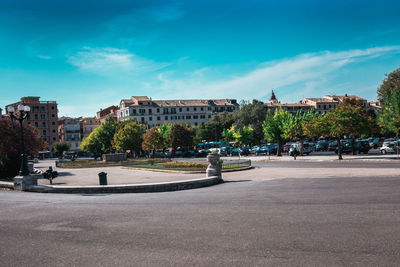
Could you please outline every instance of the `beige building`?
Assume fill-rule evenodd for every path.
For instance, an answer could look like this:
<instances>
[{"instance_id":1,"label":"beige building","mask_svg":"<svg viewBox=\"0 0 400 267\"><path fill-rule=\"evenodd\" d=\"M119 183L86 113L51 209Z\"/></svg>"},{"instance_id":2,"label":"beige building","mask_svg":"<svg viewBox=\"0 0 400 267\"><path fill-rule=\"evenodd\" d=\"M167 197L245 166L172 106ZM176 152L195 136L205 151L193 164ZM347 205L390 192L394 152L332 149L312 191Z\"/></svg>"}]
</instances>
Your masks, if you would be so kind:
<instances>
[{"instance_id":1,"label":"beige building","mask_svg":"<svg viewBox=\"0 0 400 267\"><path fill-rule=\"evenodd\" d=\"M81 137L82 139L89 136L93 131L95 129L101 125L101 123L99 119L96 118L98 117L91 117L87 118L84 118L80 120L80 125Z\"/></svg>"},{"instance_id":2,"label":"beige building","mask_svg":"<svg viewBox=\"0 0 400 267\"><path fill-rule=\"evenodd\" d=\"M300 103L282 104L278 101L273 91L272 90L271 96L269 101L270 102L265 104L267 110L271 110L273 113L277 108L281 108L292 114L295 114L300 111L304 111L304 112L312 108L312 106L305 104Z\"/></svg>"},{"instance_id":3,"label":"beige building","mask_svg":"<svg viewBox=\"0 0 400 267\"><path fill-rule=\"evenodd\" d=\"M118 106L112 105L114 106L110 106L97 112L96 117L100 122L101 124L105 122L108 117L112 117L116 119L117 121L117 112L119 108Z\"/></svg>"},{"instance_id":4,"label":"beige building","mask_svg":"<svg viewBox=\"0 0 400 267\"><path fill-rule=\"evenodd\" d=\"M70 150L75 151L81 150L79 148L82 139L81 134L81 127L80 122L82 118L61 117L58 122L58 129L59 139L61 142L65 142L70 144Z\"/></svg>"},{"instance_id":5,"label":"beige building","mask_svg":"<svg viewBox=\"0 0 400 267\"><path fill-rule=\"evenodd\" d=\"M125 99L121 100L119 109L117 113L118 120L126 120L131 118L135 118L140 123L146 124L148 129L166 123L188 123L196 126L211 119L212 115L222 112L232 112L237 109L239 105L235 99L196 100L153 100L146 96L133 96L129 99Z\"/></svg>"},{"instance_id":6,"label":"beige building","mask_svg":"<svg viewBox=\"0 0 400 267\"><path fill-rule=\"evenodd\" d=\"M306 98L302 100L298 103L288 104L281 104L277 99L273 91L272 92L271 97L269 103L266 103L265 105L267 109L275 110L277 108L282 108L290 113L294 114L300 111L304 112L313 108L316 112L320 114L324 114L333 110L339 104L347 99L352 100L360 101L365 109L371 108L376 109L380 108L379 103L375 102L369 102L365 99L357 96L350 96L346 94L342 96L330 95L320 98Z\"/></svg>"},{"instance_id":7,"label":"beige building","mask_svg":"<svg viewBox=\"0 0 400 267\"><path fill-rule=\"evenodd\" d=\"M13 106L16 110L19 104L27 105L31 108L30 115L27 120L27 124L30 125L35 126L38 130L43 140L49 144L49 149L51 149L53 143L55 143L59 141L57 129L58 125L57 123L58 119L58 112L57 105L56 101L40 101L40 97L22 97L21 101L5 106L7 111L9 106Z\"/></svg>"}]
</instances>

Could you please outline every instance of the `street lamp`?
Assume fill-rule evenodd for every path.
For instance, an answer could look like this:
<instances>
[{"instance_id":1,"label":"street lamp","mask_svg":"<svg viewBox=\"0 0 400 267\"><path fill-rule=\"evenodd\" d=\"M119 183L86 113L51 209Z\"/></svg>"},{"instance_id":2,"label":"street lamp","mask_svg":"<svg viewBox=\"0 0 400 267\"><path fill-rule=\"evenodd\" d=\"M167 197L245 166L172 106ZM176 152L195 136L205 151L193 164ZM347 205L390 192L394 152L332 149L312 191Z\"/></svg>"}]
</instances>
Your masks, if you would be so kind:
<instances>
[{"instance_id":1,"label":"street lamp","mask_svg":"<svg viewBox=\"0 0 400 267\"><path fill-rule=\"evenodd\" d=\"M24 141L23 130L23 120L27 118L29 114L30 110L30 107L21 104L17 106L17 111L13 106L9 106L7 109L8 113L9 113L12 120L16 120L20 122L20 136L21 148L20 146L21 152L21 164L19 174L21 176L29 175L29 172L27 158L25 151Z\"/></svg>"}]
</instances>

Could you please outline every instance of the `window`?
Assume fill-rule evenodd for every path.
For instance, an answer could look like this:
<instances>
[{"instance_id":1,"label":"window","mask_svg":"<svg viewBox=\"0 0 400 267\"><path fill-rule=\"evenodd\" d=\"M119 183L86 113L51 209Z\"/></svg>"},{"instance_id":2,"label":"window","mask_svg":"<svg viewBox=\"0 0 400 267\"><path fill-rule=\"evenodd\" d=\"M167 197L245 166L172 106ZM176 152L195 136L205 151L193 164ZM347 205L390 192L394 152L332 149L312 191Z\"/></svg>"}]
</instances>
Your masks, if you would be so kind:
<instances>
[{"instance_id":1,"label":"window","mask_svg":"<svg viewBox=\"0 0 400 267\"><path fill-rule=\"evenodd\" d=\"M35 114L34 117L36 121L38 118L38 114Z\"/></svg>"},{"instance_id":2,"label":"window","mask_svg":"<svg viewBox=\"0 0 400 267\"><path fill-rule=\"evenodd\" d=\"M45 112L45 107L43 106L40 108L41 112Z\"/></svg>"},{"instance_id":3,"label":"window","mask_svg":"<svg viewBox=\"0 0 400 267\"><path fill-rule=\"evenodd\" d=\"M152 109L149 109L148 112L150 114L152 114Z\"/></svg>"},{"instance_id":4,"label":"window","mask_svg":"<svg viewBox=\"0 0 400 267\"><path fill-rule=\"evenodd\" d=\"M197 111L197 108L196 107L192 108L195 110L193 111Z\"/></svg>"},{"instance_id":5,"label":"window","mask_svg":"<svg viewBox=\"0 0 400 267\"><path fill-rule=\"evenodd\" d=\"M329 104L329 108L331 108L331 104Z\"/></svg>"},{"instance_id":6,"label":"window","mask_svg":"<svg viewBox=\"0 0 400 267\"><path fill-rule=\"evenodd\" d=\"M192 116L188 115L187 114L186 119L191 119L191 117Z\"/></svg>"},{"instance_id":7,"label":"window","mask_svg":"<svg viewBox=\"0 0 400 267\"><path fill-rule=\"evenodd\" d=\"M53 120L52 125L55 125L55 122Z\"/></svg>"},{"instance_id":8,"label":"window","mask_svg":"<svg viewBox=\"0 0 400 267\"><path fill-rule=\"evenodd\" d=\"M159 122L161 118L160 117L159 115L157 118L157 119Z\"/></svg>"},{"instance_id":9,"label":"window","mask_svg":"<svg viewBox=\"0 0 400 267\"><path fill-rule=\"evenodd\" d=\"M197 122L194 123L196 127L198 124Z\"/></svg>"},{"instance_id":10,"label":"window","mask_svg":"<svg viewBox=\"0 0 400 267\"><path fill-rule=\"evenodd\" d=\"M139 109L139 113L141 114L145 114L145 109Z\"/></svg>"},{"instance_id":11,"label":"window","mask_svg":"<svg viewBox=\"0 0 400 267\"><path fill-rule=\"evenodd\" d=\"M205 108L201 107L201 111L205 110L203 109Z\"/></svg>"},{"instance_id":12,"label":"window","mask_svg":"<svg viewBox=\"0 0 400 267\"><path fill-rule=\"evenodd\" d=\"M193 119L198 119L198 115L195 115L194 114Z\"/></svg>"},{"instance_id":13,"label":"window","mask_svg":"<svg viewBox=\"0 0 400 267\"><path fill-rule=\"evenodd\" d=\"M55 116L55 114L52 114L53 119Z\"/></svg>"},{"instance_id":14,"label":"window","mask_svg":"<svg viewBox=\"0 0 400 267\"><path fill-rule=\"evenodd\" d=\"M43 135L46 136L47 135L47 131L45 130L43 130Z\"/></svg>"},{"instance_id":15,"label":"window","mask_svg":"<svg viewBox=\"0 0 400 267\"><path fill-rule=\"evenodd\" d=\"M211 115L208 115L208 118L211 118Z\"/></svg>"},{"instance_id":16,"label":"window","mask_svg":"<svg viewBox=\"0 0 400 267\"><path fill-rule=\"evenodd\" d=\"M149 121L152 121L152 117L149 117Z\"/></svg>"},{"instance_id":17,"label":"window","mask_svg":"<svg viewBox=\"0 0 400 267\"><path fill-rule=\"evenodd\" d=\"M190 110L188 106L187 111L189 111Z\"/></svg>"},{"instance_id":18,"label":"window","mask_svg":"<svg viewBox=\"0 0 400 267\"><path fill-rule=\"evenodd\" d=\"M179 112L182 112L182 108L179 108Z\"/></svg>"},{"instance_id":19,"label":"window","mask_svg":"<svg viewBox=\"0 0 400 267\"><path fill-rule=\"evenodd\" d=\"M324 110L326 110L326 105L324 105Z\"/></svg>"},{"instance_id":20,"label":"window","mask_svg":"<svg viewBox=\"0 0 400 267\"><path fill-rule=\"evenodd\" d=\"M176 114L176 108L171 108L171 114Z\"/></svg>"},{"instance_id":21,"label":"window","mask_svg":"<svg viewBox=\"0 0 400 267\"><path fill-rule=\"evenodd\" d=\"M53 106L51 106L51 109L54 110L56 108Z\"/></svg>"},{"instance_id":22,"label":"window","mask_svg":"<svg viewBox=\"0 0 400 267\"><path fill-rule=\"evenodd\" d=\"M165 116L165 120L168 120L168 116Z\"/></svg>"},{"instance_id":23,"label":"window","mask_svg":"<svg viewBox=\"0 0 400 267\"><path fill-rule=\"evenodd\" d=\"M157 113L160 113L160 109L158 107L157 109Z\"/></svg>"},{"instance_id":24,"label":"window","mask_svg":"<svg viewBox=\"0 0 400 267\"><path fill-rule=\"evenodd\" d=\"M42 126L45 127L46 127L46 122L42 122Z\"/></svg>"},{"instance_id":25,"label":"window","mask_svg":"<svg viewBox=\"0 0 400 267\"><path fill-rule=\"evenodd\" d=\"M144 117L141 117L141 122L144 123L145 119Z\"/></svg>"},{"instance_id":26,"label":"window","mask_svg":"<svg viewBox=\"0 0 400 267\"><path fill-rule=\"evenodd\" d=\"M208 107L209 112L211 109L211 107Z\"/></svg>"},{"instance_id":27,"label":"window","mask_svg":"<svg viewBox=\"0 0 400 267\"><path fill-rule=\"evenodd\" d=\"M53 141L56 141L56 139L57 138L53 137Z\"/></svg>"},{"instance_id":28,"label":"window","mask_svg":"<svg viewBox=\"0 0 400 267\"><path fill-rule=\"evenodd\" d=\"M168 114L169 113L168 108L164 108L163 110L163 114Z\"/></svg>"},{"instance_id":29,"label":"window","mask_svg":"<svg viewBox=\"0 0 400 267\"><path fill-rule=\"evenodd\" d=\"M56 133L56 130L54 129L51 131L54 133Z\"/></svg>"},{"instance_id":30,"label":"window","mask_svg":"<svg viewBox=\"0 0 400 267\"><path fill-rule=\"evenodd\" d=\"M46 115L45 114L41 114L40 116L42 120L46 119Z\"/></svg>"},{"instance_id":31,"label":"window","mask_svg":"<svg viewBox=\"0 0 400 267\"><path fill-rule=\"evenodd\" d=\"M205 115L200 115L201 120L202 119L205 119Z\"/></svg>"},{"instance_id":32,"label":"window","mask_svg":"<svg viewBox=\"0 0 400 267\"><path fill-rule=\"evenodd\" d=\"M133 111L133 114L136 114L136 109L131 110Z\"/></svg>"}]
</instances>

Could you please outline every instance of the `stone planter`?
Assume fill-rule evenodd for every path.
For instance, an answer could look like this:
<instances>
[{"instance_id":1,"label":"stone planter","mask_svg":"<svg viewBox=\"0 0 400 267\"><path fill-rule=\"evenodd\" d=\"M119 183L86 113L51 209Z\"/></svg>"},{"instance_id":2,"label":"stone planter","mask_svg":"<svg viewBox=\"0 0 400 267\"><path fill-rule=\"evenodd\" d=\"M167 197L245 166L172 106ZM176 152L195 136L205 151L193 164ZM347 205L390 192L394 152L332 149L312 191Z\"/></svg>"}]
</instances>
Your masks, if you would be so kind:
<instances>
[{"instance_id":1,"label":"stone planter","mask_svg":"<svg viewBox=\"0 0 400 267\"><path fill-rule=\"evenodd\" d=\"M209 177L216 176L221 179L222 179L221 170L220 166L218 164L219 159L220 161L220 156L217 154L209 154L207 157L209 164L206 171L206 177Z\"/></svg>"}]
</instances>

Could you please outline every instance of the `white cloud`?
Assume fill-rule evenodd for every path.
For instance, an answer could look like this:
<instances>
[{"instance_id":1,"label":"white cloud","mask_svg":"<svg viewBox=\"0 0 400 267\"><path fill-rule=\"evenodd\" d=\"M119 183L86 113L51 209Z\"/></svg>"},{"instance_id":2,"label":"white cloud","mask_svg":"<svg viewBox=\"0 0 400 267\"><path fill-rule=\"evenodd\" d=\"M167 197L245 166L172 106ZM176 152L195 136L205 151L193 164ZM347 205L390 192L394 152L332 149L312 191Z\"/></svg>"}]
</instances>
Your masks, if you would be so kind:
<instances>
[{"instance_id":1,"label":"white cloud","mask_svg":"<svg viewBox=\"0 0 400 267\"><path fill-rule=\"evenodd\" d=\"M278 88L282 92L288 94L292 94L292 101L299 100L304 93L309 92L311 95L317 93L317 96L322 96L323 93L321 89L329 90L329 88L323 88L330 76L334 76L335 72L350 64L370 60L384 55L400 53L400 46L390 46L335 52L324 52L304 54L298 56L277 61L265 62L259 65L254 69L242 75L219 80L210 81L205 74L205 70L197 70L186 78L182 79L176 79L164 73L158 76L161 86L160 96L168 94L172 97L202 97L206 96L207 98L216 97L224 98L229 97L234 97L240 99L251 99L255 98L262 99L269 90Z\"/></svg>"},{"instance_id":2,"label":"white cloud","mask_svg":"<svg viewBox=\"0 0 400 267\"><path fill-rule=\"evenodd\" d=\"M68 62L77 67L82 71L103 75L109 75L111 76L121 74L126 74L135 75L147 72L150 72L158 70L170 65L169 63L158 63L148 59L143 58L131 53L127 50L114 48L97 48L85 47L74 55L68 57Z\"/></svg>"}]
</instances>

